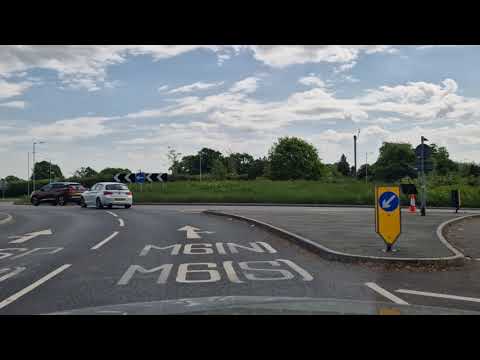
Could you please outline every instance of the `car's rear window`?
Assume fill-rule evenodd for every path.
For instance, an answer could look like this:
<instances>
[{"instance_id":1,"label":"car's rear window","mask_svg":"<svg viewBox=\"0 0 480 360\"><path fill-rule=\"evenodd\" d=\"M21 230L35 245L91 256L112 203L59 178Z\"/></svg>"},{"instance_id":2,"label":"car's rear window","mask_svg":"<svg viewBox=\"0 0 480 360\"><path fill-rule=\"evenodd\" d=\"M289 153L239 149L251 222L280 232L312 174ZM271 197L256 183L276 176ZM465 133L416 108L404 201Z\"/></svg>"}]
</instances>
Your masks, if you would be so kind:
<instances>
[{"instance_id":1,"label":"car's rear window","mask_svg":"<svg viewBox=\"0 0 480 360\"><path fill-rule=\"evenodd\" d=\"M128 190L128 187L126 185L120 184L109 184L111 185L106 185L106 190Z\"/></svg>"}]
</instances>

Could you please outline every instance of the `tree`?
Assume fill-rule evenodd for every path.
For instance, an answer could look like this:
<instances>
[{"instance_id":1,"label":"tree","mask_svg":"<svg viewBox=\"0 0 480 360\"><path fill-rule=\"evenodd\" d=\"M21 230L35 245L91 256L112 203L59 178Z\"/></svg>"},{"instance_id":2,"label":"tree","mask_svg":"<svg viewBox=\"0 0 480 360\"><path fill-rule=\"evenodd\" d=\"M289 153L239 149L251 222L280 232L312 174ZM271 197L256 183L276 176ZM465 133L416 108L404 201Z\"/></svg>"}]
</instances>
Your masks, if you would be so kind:
<instances>
[{"instance_id":1,"label":"tree","mask_svg":"<svg viewBox=\"0 0 480 360\"><path fill-rule=\"evenodd\" d=\"M377 179L392 182L407 176L413 178L417 176L417 171L415 170L416 158L414 151L411 145L406 143L394 143L384 142L381 147L379 157L376 163L369 168L369 172L371 168L376 180Z\"/></svg>"},{"instance_id":2,"label":"tree","mask_svg":"<svg viewBox=\"0 0 480 360\"><path fill-rule=\"evenodd\" d=\"M227 174L227 170L223 162L219 159L215 159L212 166L211 173L214 179L219 180L223 180L226 178Z\"/></svg>"},{"instance_id":3,"label":"tree","mask_svg":"<svg viewBox=\"0 0 480 360\"><path fill-rule=\"evenodd\" d=\"M458 165L453 161L449 158L449 154L446 147L439 147L435 144L431 144L432 154L431 156L433 161L435 172L439 175L447 175L449 172L458 171Z\"/></svg>"},{"instance_id":4,"label":"tree","mask_svg":"<svg viewBox=\"0 0 480 360\"><path fill-rule=\"evenodd\" d=\"M172 175L176 175L180 173L181 171L181 167L180 163L181 157L182 154L178 152L174 149L169 147L169 152L168 150L167 156L169 160L171 165L170 165L169 169L172 173Z\"/></svg>"},{"instance_id":5,"label":"tree","mask_svg":"<svg viewBox=\"0 0 480 360\"><path fill-rule=\"evenodd\" d=\"M343 153L342 155L339 162L337 163L336 164L338 172L339 172L345 176L348 176L350 172L350 166L345 155Z\"/></svg>"},{"instance_id":6,"label":"tree","mask_svg":"<svg viewBox=\"0 0 480 360\"><path fill-rule=\"evenodd\" d=\"M130 173L132 172L128 169L118 168L105 168L99 172L98 175L99 177L104 178L112 178L113 180L113 176L119 173Z\"/></svg>"},{"instance_id":7,"label":"tree","mask_svg":"<svg viewBox=\"0 0 480 360\"><path fill-rule=\"evenodd\" d=\"M223 157L221 152L211 149L207 148L203 148L198 154L199 157L201 153L201 161L202 173L209 173L212 171L215 160L223 160Z\"/></svg>"},{"instance_id":8,"label":"tree","mask_svg":"<svg viewBox=\"0 0 480 360\"><path fill-rule=\"evenodd\" d=\"M34 167L35 179L39 180L44 179L63 179L63 175L59 166L52 163L50 166L50 162L44 161L40 161L42 162L36 162ZM33 175L32 173L31 179L33 179Z\"/></svg>"},{"instance_id":9,"label":"tree","mask_svg":"<svg viewBox=\"0 0 480 360\"><path fill-rule=\"evenodd\" d=\"M233 153L226 157L226 161L228 168L228 172L235 174L248 174L249 170L252 165L254 161L253 157L247 153Z\"/></svg>"},{"instance_id":10,"label":"tree","mask_svg":"<svg viewBox=\"0 0 480 360\"><path fill-rule=\"evenodd\" d=\"M97 176L98 174L95 170L89 167L81 167L81 168L74 172L73 177L78 178L85 178Z\"/></svg>"},{"instance_id":11,"label":"tree","mask_svg":"<svg viewBox=\"0 0 480 360\"><path fill-rule=\"evenodd\" d=\"M275 180L303 179L316 180L320 178L322 174L322 166L317 151L314 146L299 138L293 137L285 137L279 139L278 143L275 143L270 150L269 156L271 171L271 178Z\"/></svg>"},{"instance_id":12,"label":"tree","mask_svg":"<svg viewBox=\"0 0 480 360\"><path fill-rule=\"evenodd\" d=\"M266 176L268 177L266 173L266 169L267 171L269 170L265 168L267 167L268 162L267 158L263 157L264 158L255 159L251 164L248 170L248 179L252 180L258 178L256 177Z\"/></svg>"},{"instance_id":13,"label":"tree","mask_svg":"<svg viewBox=\"0 0 480 360\"><path fill-rule=\"evenodd\" d=\"M10 176L6 176L4 180L8 183L15 182L23 181L21 179L13 175L8 175Z\"/></svg>"},{"instance_id":14,"label":"tree","mask_svg":"<svg viewBox=\"0 0 480 360\"><path fill-rule=\"evenodd\" d=\"M197 155L192 155L184 156L180 162L179 167L180 172L184 174L194 175L198 175L200 172L200 153L202 154L201 161L202 173L210 173L212 169L213 164L216 159L223 160L222 154L218 151L207 148L203 148Z\"/></svg>"}]
</instances>

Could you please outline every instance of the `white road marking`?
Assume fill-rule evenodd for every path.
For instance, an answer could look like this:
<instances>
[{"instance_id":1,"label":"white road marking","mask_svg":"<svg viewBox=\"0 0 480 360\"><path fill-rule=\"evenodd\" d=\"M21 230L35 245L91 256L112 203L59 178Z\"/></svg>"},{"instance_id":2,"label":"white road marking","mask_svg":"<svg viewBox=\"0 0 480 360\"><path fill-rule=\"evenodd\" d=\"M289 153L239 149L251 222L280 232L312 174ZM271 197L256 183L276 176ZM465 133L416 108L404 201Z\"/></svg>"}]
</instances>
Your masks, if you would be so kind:
<instances>
[{"instance_id":1,"label":"white road marking","mask_svg":"<svg viewBox=\"0 0 480 360\"><path fill-rule=\"evenodd\" d=\"M197 231L201 231L198 228L188 225L178 229L177 231L186 231L186 238L189 239L201 239L201 236L197 234Z\"/></svg>"},{"instance_id":2,"label":"white road marking","mask_svg":"<svg viewBox=\"0 0 480 360\"><path fill-rule=\"evenodd\" d=\"M118 217L118 215L112 212L108 211L106 211L106 212L115 217Z\"/></svg>"},{"instance_id":3,"label":"white road marking","mask_svg":"<svg viewBox=\"0 0 480 360\"><path fill-rule=\"evenodd\" d=\"M7 217L5 219L1 220L0 221L0 225L5 224L11 221L13 218L10 214L2 213L7 215Z\"/></svg>"},{"instance_id":4,"label":"white road marking","mask_svg":"<svg viewBox=\"0 0 480 360\"><path fill-rule=\"evenodd\" d=\"M118 217L119 225L120 227L124 227L124 223L123 219L119 218Z\"/></svg>"},{"instance_id":5,"label":"white road marking","mask_svg":"<svg viewBox=\"0 0 480 360\"><path fill-rule=\"evenodd\" d=\"M39 231L25 234L25 235L19 237L15 236L16 240L10 241L10 243L23 243L36 237L42 235L51 235L53 234L51 230L52 229L46 229L48 230Z\"/></svg>"},{"instance_id":6,"label":"white road marking","mask_svg":"<svg viewBox=\"0 0 480 360\"><path fill-rule=\"evenodd\" d=\"M17 267L15 270L0 277L0 282L1 282L8 279L8 278L12 277L25 270L27 268L23 267ZM7 271L11 270L8 268L6 269L2 269L1 268L0 273L5 272L5 270Z\"/></svg>"},{"instance_id":7,"label":"white road marking","mask_svg":"<svg viewBox=\"0 0 480 360\"><path fill-rule=\"evenodd\" d=\"M391 293L372 282L368 282L364 284L366 285L366 286L373 290L392 301L398 304L406 305L410 305L408 303Z\"/></svg>"},{"instance_id":8,"label":"white road marking","mask_svg":"<svg viewBox=\"0 0 480 360\"><path fill-rule=\"evenodd\" d=\"M396 290L396 292L410 294L423 296L441 298L456 300L466 301L473 302L480 302L480 298L476 298L459 296L446 294L427 292L418 291L402 289L398 289L400 290Z\"/></svg>"},{"instance_id":9,"label":"white road marking","mask_svg":"<svg viewBox=\"0 0 480 360\"><path fill-rule=\"evenodd\" d=\"M71 266L71 264L65 264L53 271L43 277L30 285L14 294L1 302L0 303L0 309L1 309L25 295L41 285L52 278L59 274Z\"/></svg>"},{"instance_id":10,"label":"white road marking","mask_svg":"<svg viewBox=\"0 0 480 360\"><path fill-rule=\"evenodd\" d=\"M91 250L95 250L99 248L112 239L117 235L118 235L119 232L114 232L108 237L96 245L91 248Z\"/></svg>"}]
</instances>

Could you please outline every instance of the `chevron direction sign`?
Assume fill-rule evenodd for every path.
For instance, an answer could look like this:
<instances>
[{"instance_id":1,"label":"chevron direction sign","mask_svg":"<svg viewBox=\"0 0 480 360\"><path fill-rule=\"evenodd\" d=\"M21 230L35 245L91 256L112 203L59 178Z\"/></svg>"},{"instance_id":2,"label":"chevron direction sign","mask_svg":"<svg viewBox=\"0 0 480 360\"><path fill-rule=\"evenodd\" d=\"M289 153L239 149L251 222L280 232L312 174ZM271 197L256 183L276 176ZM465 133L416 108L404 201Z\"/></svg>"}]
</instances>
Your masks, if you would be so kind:
<instances>
[{"instance_id":1,"label":"chevron direction sign","mask_svg":"<svg viewBox=\"0 0 480 360\"><path fill-rule=\"evenodd\" d=\"M127 183L134 183L139 181L141 182L166 182L168 179L168 175L165 173L140 173L144 176L138 176L139 174L132 173L126 174L128 173L118 173L113 176L113 180L116 182ZM140 181L142 179L143 177L144 181Z\"/></svg>"}]
</instances>

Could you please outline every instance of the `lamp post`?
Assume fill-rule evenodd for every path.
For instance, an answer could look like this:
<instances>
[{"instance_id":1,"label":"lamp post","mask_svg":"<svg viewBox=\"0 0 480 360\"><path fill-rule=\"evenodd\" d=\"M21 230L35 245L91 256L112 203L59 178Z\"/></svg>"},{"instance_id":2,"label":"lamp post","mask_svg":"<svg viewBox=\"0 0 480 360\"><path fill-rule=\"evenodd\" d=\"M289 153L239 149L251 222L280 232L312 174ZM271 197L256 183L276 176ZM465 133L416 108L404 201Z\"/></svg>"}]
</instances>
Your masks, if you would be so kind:
<instances>
[{"instance_id":1,"label":"lamp post","mask_svg":"<svg viewBox=\"0 0 480 360\"><path fill-rule=\"evenodd\" d=\"M41 141L37 142L33 142L33 149L32 156L33 166L32 177L32 181L33 191L35 191L35 152L35 145L38 144L45 144L45 142Z\"/></svg>"}]
</instances>

